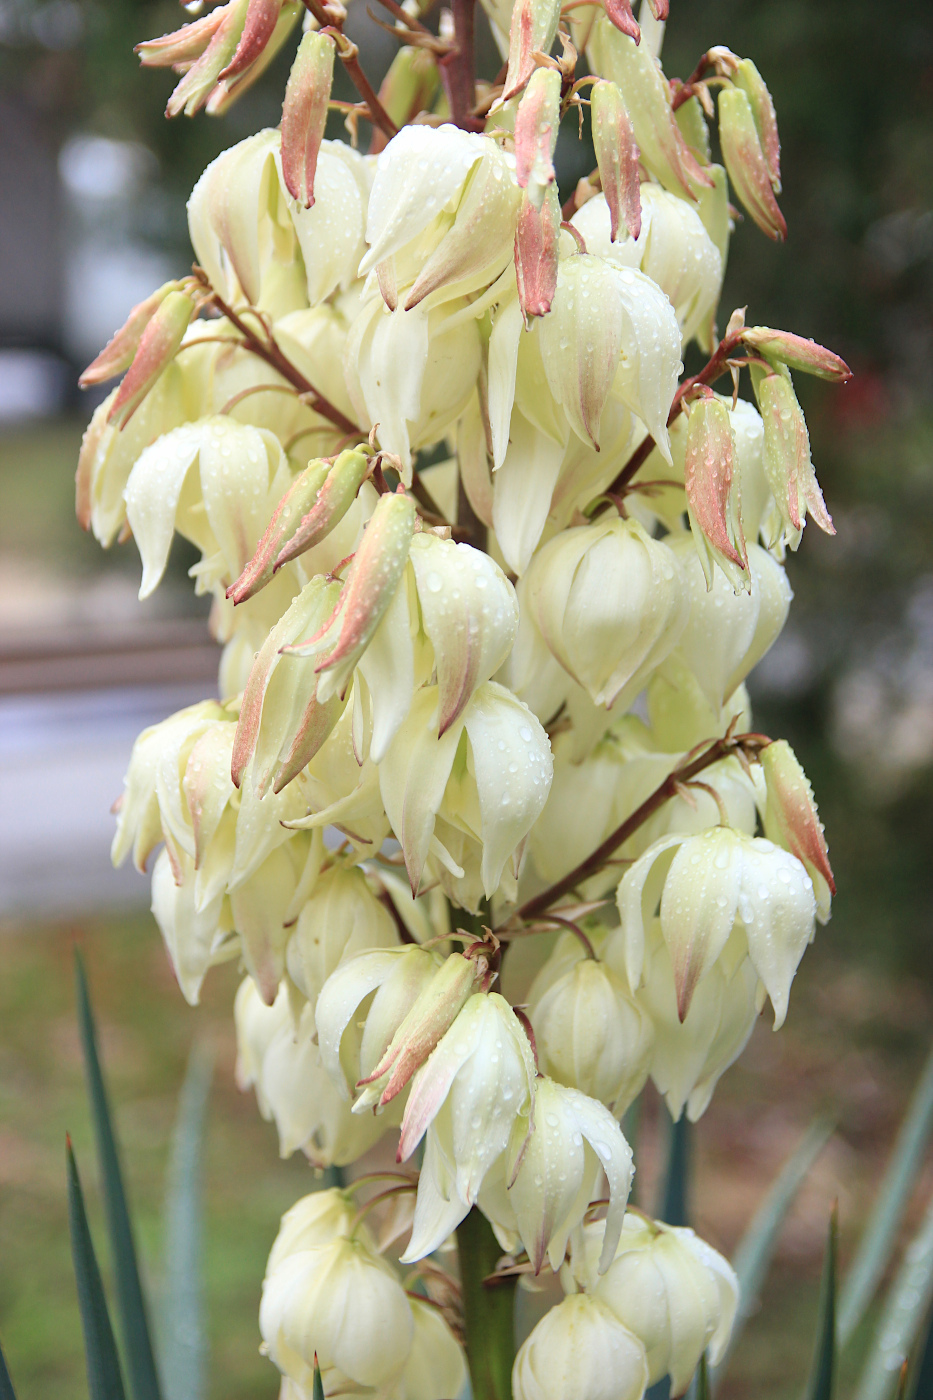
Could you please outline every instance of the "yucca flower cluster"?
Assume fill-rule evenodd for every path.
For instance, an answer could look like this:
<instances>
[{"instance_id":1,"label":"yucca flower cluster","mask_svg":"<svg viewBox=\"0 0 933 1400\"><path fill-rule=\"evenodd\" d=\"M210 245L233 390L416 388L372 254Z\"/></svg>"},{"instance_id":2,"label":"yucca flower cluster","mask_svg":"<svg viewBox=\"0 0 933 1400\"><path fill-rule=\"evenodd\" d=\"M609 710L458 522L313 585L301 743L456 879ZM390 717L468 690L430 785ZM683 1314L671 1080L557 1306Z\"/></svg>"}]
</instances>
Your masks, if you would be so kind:
<instances>
[{"instance_id":1,"label":"yucca flower cluster","mask_svg":"<svg viewBox=\"0 0 933 1400\"><path fill-rule=\"evenodd\" d=\"M504 1365L515 1400L637 1400L661 1377L682 1395L705 1352L714 1363L727 1344L738 1296L727 1261L693 1234L627 1208L634 1163L619 1122L650 1077L675 1118L698 1119L769 999L779 1027L801 955L830 911L833 878L809 783L789 746L753 731L744 679L782 631L792 595L782 563L810 517L831 533L792 376L849 377L842 360L812 342L731 316L719 336L719 296L738 200L768 237L782 238L778 129L768 91L752 61L712 47L687 82L666 79L658 62L667 4L644 0L640 27L626 1L482 0L504 62L497 78L475 77L470 0L458 0L433 29L419 0L381 0L400 50L377 93L363 71L338 0L232 0L141 49L143 62L181 73L168 113L223 112L303 22L279 127L231 147L204 171L187 204L195 270L143 302L83 377L90 384L126 372L91 420L78 465L78 518L105 546L131 533L142 557L142 598L159 586L176 530L201 551L191 572L220 644L219 694L143 732L130 760L112 854L152 869L152 906L183 993L193 1005L212 965L235 958L245 971L235 1003L240 1082L277 1126L283 1155L301 1149L317 1167L348 1167L391 1133L399 1170L361 1178L309 1196L287 1213L269 1259L259 1325L287 1400L310 1400L318 1364L325 1394L440 1400L459 1394L469 1361L476 1400L506 1396L462 1294L477 1211L498 1240L497 1278L557 1275L565 1295ZM597 166L560 205L554 161L559 132L572 139L587 113ZM351 104L331 98L338 58L361 96ZM342 109L351 141L325 139L325 120ZM692 341L706 362L682 378ZM718 114L719 166L709 144Z\"/></svg>"}]
</instances>

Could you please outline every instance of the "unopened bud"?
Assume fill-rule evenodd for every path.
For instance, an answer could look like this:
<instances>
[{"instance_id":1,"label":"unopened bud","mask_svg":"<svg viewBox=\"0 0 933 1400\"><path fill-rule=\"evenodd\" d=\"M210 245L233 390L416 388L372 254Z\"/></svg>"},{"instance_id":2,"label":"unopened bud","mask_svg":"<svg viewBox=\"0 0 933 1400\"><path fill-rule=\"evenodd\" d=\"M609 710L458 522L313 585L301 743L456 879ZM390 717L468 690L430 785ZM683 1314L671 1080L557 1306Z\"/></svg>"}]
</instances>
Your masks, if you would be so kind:
<instances>
[{"instance_id":1,"label":"unopened bud","mask_svg":"<svg viewBox=\"0 0 933 1400\"><path fill-rule=\"evenodd\" d=\"M746 94L750 105L774 193L778 195L781 191L780 168L780 144L775 110L770 93L755 64L749 58L738 62L732 75L733 83Z\"/></svg>"},{"instance_id":2,"label":"unopened bud","mask_svg":"<svg viewBox=\"0 0 933 1400\"><path fill-rule=\"evenodd\" d=\"M274 566L276 571L286 563L312 548L328 535L343 518L356 498L360 487L369 470L369 460L366 454L358 449L348 449L339 454L329 471L313 503L301 520L294 535L285 542L275 560Z\"/></svg>"},{"instance_id":3,"label":"unopened bud","mask_svg":"<svg viewBox=\"0 0 933 1400\"><path fill-rule=\"evenodd\" d=\"M330 469L328 461L314 460L296 477L277 505L254 554L239 577L227 590L227 597L240 604L253 596L271 580L280 551L293 536L315 504Z\"/></svg>"},{"instance_id":4,"label":"unopened bud","mask_svg":"<svg viewBox=\"0 0 933 1400\"><path fill-rule=\"evenodd\" d=\"M605 0L604 6L606 15L614 26L622 33L633 39L636 44L640 43L641 31L635 19L630 0Z\"/></svg>"},{"instance_id":5,"label":"unopened bud","mask_svg":"<svg viewBox=\"0 0 933 1400\"><path fill-rule=\"evenodd\" d=\"M440 86L440 75L435 57L427 48L406 45L401 47L392 62L379 90L380 103L400 129L421 113L432 109Z\"/></svg>"},{"instance_id":6,"label":"unopened bud","mask_svg":"<svg viewBox=\"0 0 933 1400\"><path fill-rule=\"evenodd\" d=\"M847 382L852 376L852 372L841 357L810 339L788 332L757 326L742 330L742 342L757 351L774 364L786 364L790 369L813 375L820 378L841 383Z\"/></svg>"},{"instance_id":7,"label":"unopened bud","mask_svg":"<svg viewBox=\"0 0 933 1400\"><path fill-rule=\"evenodd\" d=\"M491 972L488 958L481 954L473 958L455 952L449 956L419 994L414 1004L399 1026L381 1059L372 1072L357 1085L364 1090L353 1106L356 1113L375 1106L383 1108L404 1088L414 1074L425 1062L474 992L486 989L495 974Z\"/></svg>"},{"instance_id":8,"label":"unopened bud","mask_svg":"<svg viewBox=\"0 0 933 1400\"><path fill-rule=\"evenodd\" d=\"M546 192L556 179L553 158L559 130L560 114L561 77L557 69L538 68L532 76L518 105L515 122L516 179L520 188L527 190L528 197L536 209L541 208Z\"/></svg>"},{"instance_id":9,"label":"unopened bud","mask_svg":"<svg viewBox=\"0 0 933 1400\"><path fill-rule=\"evenodd\" d=\"M557 287L561 214L558 194L555 185L550 185L539 210L526 194L521 206L515 238L515 265L520 306L526 318L545 316L550 311Z\"/></svg>"},{"instance_id":10,"label":"unopened bud","mask_svg":"<svg viewBox=\"0 0 933 1400\"><path fill-rule=\"evenodd\" d=\"M585 1293L574 1293L547 1312L519 1349L512 1371L512 1390L515 1400L564 1400L571 1395L577 1400L642 1400L648 1383L648 1369L644 1346L601 1302Z\"/></svg>"},{"instance_id":11,"label":"unopened bud","mask_svg":"<svg viewBox=\"0 0 933 1400\"><path fill-rule=\"evenodd\" d=\"M834 534L835 530L823 498L812 464L807 426L789 377L786 373L772 373L753 380L764 427L763 466L784 528L794 532L798 540L808 512L825 533Z\"/></svg>"},{"instance_id":12,"label":"unopened bud","mask_svg":"<svg viewBox=\"0 0 933 1400\"><path fill-rule=\"evenodd\" d=\"M829 915L830 896L835 894L835 884L822 825L819 820L811 784L787 741L781 740L767 745L761 752L759 760L765 776L767 796L764 817L765 833L773 840L792 852L803 864L813 880L821 922L825 922Z\"/></svg>"},{"instance_id":13,"label":"unopened bud","mask_svg":"<svg viewBox=\"0 0 933 1400\"><path fill-rule=\"evenodd\" d=\"M642 215L640 194L639 151L621 93L615 84L601 80L594 84L591 96L591 108L593 139L602 187L611 215L611 241L616 242L620 225L624 225L632 239L638 239L641 229Z\"/></svg>"},{"instance_id":14,"label":"unopened bud","mask_svg":"<svg viewBox=\"0 0 933 1400\"><path fill-rule=\"evenodd\" d=\"M691 523L708 587L712 586L713 559L706 543L723 562L731 582L737 583L735 570L744 571L747 582L747 553L741 517L739 495L735 478L735 443L729 412L725 404L711 395L696 400L690 407L686 436L685 459L685 486Z\"/></svg>"},{"instance_id":15,"label":"unopened bud","mask_svg":"<svg viewBox=\"0 0 933 1400\"><path fill-rule=\"evenodd\" d=\"M84 371L79 378L80 387L85 388L102 383L128 369L136 353L141 338L155 313L170 293L181 291L184 285L181 281L173 280L166 283L133 308L123 326L115 332L108 344Z\"/></svg>"},{"instance_id":16,"label":"unopened bud","mask_svg":"<svg viewBox=\"0 0 933 1400\"><path fill-rule=\"evenodd\" d=\"M232 62L244 29L248 0L231 0L221 8L222 18L203 53L192 63L171 95L166 108L166 115L171 118L180 114L191 116L202 108L217 85L221 72Z\"/></svg>"},{"instance_id":17,"label":"unopened bud","mask_svg":"<svg viewBox=\"0 0 933 1400\"><path fill-rule=\"evenodd\" d=\"M599 19L594 27L588 51L595 69L618 87L623 97L641 157L650 172L668 189L695 199L697 188L711 184L710 178L689 148L676 121L670 88L647 44L638 44L626 33L622 33L607 19Z\"/></svg>"},{"instance_id":18,"label":"unopened bud","mask_svg":"<svg viewBox=\"0 0 933 1400\"><path fill-rule=\"evenodd\" d=\"M109 411L108 420L124 427L132 414L177 353L195 311L195 302L187 292L170 291L161 301L141 335L132 362L121 383Z\"/></svg>"},{"instance_id":19,"label":"unopened bud","mask_svg":"<svg viewBox=\"0 0 933 1400\"><path fill-rule=\"evenodd\" d=\"M309 30L302 38L286 85L281 128L282 173L287 190L300 205L309 209L314 203L313 186L319 151L325 128L332 85L335 45L330 35Z\"/></svg>"},{"instance_id":20,"label":"unopened bud","mask_svg":"<svg viewBox=\"0 0 933 1400\"><path fill-rule=\"evenodd\" d=\"M412 498L399 493L382 496L364 533L333 615L316 636L309 641L287 649L298 656L324 653L317 662L315 670L324 673L318 685L318 698L322 701L344 691L357 662L369 643L394 596L408 561L409 549L415 526L415 510Z\"/></svg>"},{"instance_id":21,"label":"unopened bud","mask_svg":"<svg viewBox=\"0 0 933 1400\"><path fill-rule=\"evenodd\" d=\"M162 67L190 66L202 55L225 20L228 6L218 6L206 15L180 29L154 39L142 42L135 47L135 52L139 54L141 66Z\"/></svg>"},{"instance_id":22,"label":"unopened bud","mask_svg":"<svg viewBox=\"0 0 933 1400\"><path fill-rule=\"evenodd\" d=\"M229 80L239 76L259 58L274 33L282 5L282 0L248 0L245 22L233 58L218 76L220 81Z\"/></svg>"},{"instance_id":23,"label":"unopened bud","mask_svg":"<svg viewBox=\"0 0 933 1400\"><path fill-rule=\"evenodd\" d=\"M720 143L729 177L741 202L760 229L775 241L783 241L786 236L786 223L775 198L767 162L762 146L750 101L746 93L739 87L725 87L720 91L718 103Z\"/></svg>"},{"instance_id":24,"label":"unopened bud","mask_svg":"<svg viewBox=\"0 0 933 1400\"><path fill-rule=\"evenodd\" d=\"M516 0L512 13L509 43L508 65L502 99L506 101L521 91L532 75L536 67L535 52L548 54L557 32L560 15L560 0Z\"/></svg>"}]
</instances>

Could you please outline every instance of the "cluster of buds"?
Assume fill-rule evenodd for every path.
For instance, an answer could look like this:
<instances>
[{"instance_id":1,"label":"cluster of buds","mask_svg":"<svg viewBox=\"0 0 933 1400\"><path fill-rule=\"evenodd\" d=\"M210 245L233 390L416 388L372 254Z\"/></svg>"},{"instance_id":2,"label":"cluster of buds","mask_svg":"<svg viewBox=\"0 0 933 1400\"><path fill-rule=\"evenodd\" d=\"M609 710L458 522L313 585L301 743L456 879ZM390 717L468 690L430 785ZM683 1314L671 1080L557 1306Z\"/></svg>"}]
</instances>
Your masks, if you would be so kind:
<instances>
[{"instance_id":1,"label":"cluster of buds","mask_svg":"<svg viewBox=\"0 0 933 1400\"><path fill-rule=\"evenodd\" d=\"M650 1077L674 1118L698 1119L769 999L780 1027L798 964L835 890L811 788L790 747L753 732L745 679L779 636L792 601L783 552L799 545L807 516L832 533L791 375L845 381L846 364L816 343L732 316L720 339L715 325L732 224L729 188L769 236L783 238L777 123L755 64L714 47L685 82L668 82L658 61L667 3L559 5L556 0L483 0L505 66L497 81L476 85L461 13L434 35L413 6L383 0L401 47L378 93L363 73L338 0L309 0L277 127L226 150L202 175L187 205L196 269L143 301L82 378L89 385L124 376L92 418L78 463L78 517L104 544L132 534L142 559L141 597L160 585L176 531L200 551L191 573L220 643L219 694L143 732L131 756L112 855L152 869L153 908L184 996L195 1003L210 966L235 958L246 972L236 996L237 1080L276 1126L282 1155L301 1150L317 1168L350 1166L392 1132L400 1173L361 1206L348 1188L312 1194L286 1215L268 1263L259 1326L288 1400L349 1393L387 1400L442 1400L461 1391L471 1316L443 1254L472 1211L486 1217L513 1272L559 1276L565 1295L524 1341L511 1369L514 1400L636 1400L665 1375L680 1396L705 1352L714 1364L727 1344L738 1298L730 1265L690 1231L645 1218L628 1205L635 1163L619 1122ZM139 51L181 75L168 112L221 111L263 72L298 23L298 0L232 0ZM589 104L597 168L570 195L558 191L558 145ZM325 137L332 111L344 112L354 144ZM338 57L360 101L332 97ZM681 378L692 340L709 358L698 375ZM712 160L708 123L718 112L723 168ZM361 121L374 131L369 155L355 149Z\"/></svg>"}]
</instances>

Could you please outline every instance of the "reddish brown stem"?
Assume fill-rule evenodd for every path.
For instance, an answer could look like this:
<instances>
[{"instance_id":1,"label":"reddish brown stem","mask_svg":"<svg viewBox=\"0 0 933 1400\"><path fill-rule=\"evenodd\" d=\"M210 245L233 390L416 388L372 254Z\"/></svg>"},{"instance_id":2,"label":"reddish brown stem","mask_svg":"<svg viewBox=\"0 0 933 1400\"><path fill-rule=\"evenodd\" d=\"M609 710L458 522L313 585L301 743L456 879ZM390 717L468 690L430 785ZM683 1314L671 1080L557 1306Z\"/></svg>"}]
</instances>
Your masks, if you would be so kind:
<instances>
[{"instance_id":1,"label":"reddish brown stem","mask_svg":"<svg viewBox=\"0 0 933 1400\"><path fill-rule=\"evenodd\" d=\"M559 881L521 906L511 918L527 920L543 916L554 902L597 873L618 848L622 845L669 800L675 795L678 787L730 754L743 750L748 755L756 753L769 741L763 735L745 734L716 740L695 758L689 758L675 769L643 803L618 827L606 838L594 852Z\"/></svg>"},{"instance_id":2,"label":"reddish brown stem","mask_svg":"<svg viewBox=\"0 0 933 1400\"><path fill-rule=\"evenodd\" d=\"M454 25L454 47L449 56L441 60L440 66L453 122L463 129L470 131L482 130L482 124L471 114L476 100L475 85L474 13L475 0L452 0L452 10Z\"/></svg>"},{"instance_id":3,"label":"reddish brown stem","mask_svg":"<svg viewBox=\"0 0 933 1400\"><path fill-rule=\"evenodd\" d=\"M241 334L248 349L272 367L294 388L308 400L308 406L346 434L353 437L363 437L361 430L315 388L285 356L271 335L263 339L230 307L218 293L212 291L209 299L216 308ZM206 287L211 286L205 272L196 266L195 274Z\"/></svg>"},{"instance_id":4,"label":"reddish brown stem","mask_svg":"<svg viewBox=\"0 0 933 1400\"><path fill-rule=\"evenodd\" d=\"M682 411L686 395L699 385L710 385L723 374L727 372L729 359L741 344L740 334L726 338L720 342L707 364L698 374L684 381L679 387L674 397L667 422L669 428ZM648 458L656 445L655 439L648 435L630 457L624 466L602 494L607 497L624 493L625 488ZM594 513L594 517L600 514L601 510ZM608 508L608 502L602 509Z\"/></svg>"},{"instance_id":5,"label":"reddish brown stem","mask_svg":"<svg viewBox=\"0 0 933 1400\"><path fill-rule=\"evenodd\" d=\"M367 106L366 117L374 127L378 127L390 138L396 134L398 129L384 108L359 63L357 47L343 33L342 24L321 0L304 0L305 6L318 22L322 28L328 30L335 38L337 50L348 76Z\"/></svg>"}]
</instances>

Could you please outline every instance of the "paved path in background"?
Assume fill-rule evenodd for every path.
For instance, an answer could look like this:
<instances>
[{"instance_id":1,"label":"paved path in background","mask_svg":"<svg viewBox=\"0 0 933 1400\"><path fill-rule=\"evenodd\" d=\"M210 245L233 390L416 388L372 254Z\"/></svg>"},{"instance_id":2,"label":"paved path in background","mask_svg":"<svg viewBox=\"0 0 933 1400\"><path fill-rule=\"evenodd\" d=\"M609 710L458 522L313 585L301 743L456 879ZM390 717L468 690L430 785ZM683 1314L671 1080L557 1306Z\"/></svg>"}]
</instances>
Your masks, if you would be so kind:
<instances>
[{"instance_id":1,"label":"paved path in background","mask_svg":"<svg viewBox=\"0 0 933 1400\"><path fill-rule=\"evenodd\" d=\"M119 906L149 906L149 882L129 865L115 872L110 864L109 849L115 826L109 807L120 792L133 741L140 730L208 694L210 688L201 683L8 697L0 698L0 918L67 917Z\"/></svg>"}]
</instances>

